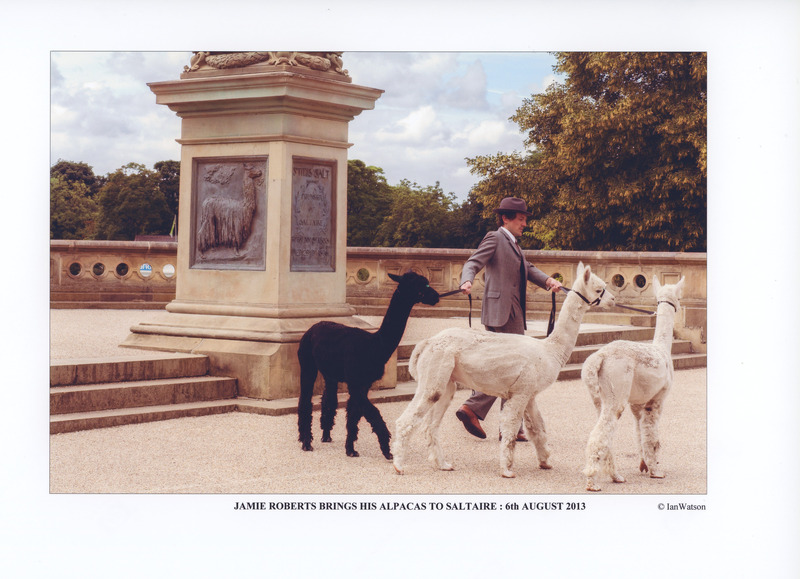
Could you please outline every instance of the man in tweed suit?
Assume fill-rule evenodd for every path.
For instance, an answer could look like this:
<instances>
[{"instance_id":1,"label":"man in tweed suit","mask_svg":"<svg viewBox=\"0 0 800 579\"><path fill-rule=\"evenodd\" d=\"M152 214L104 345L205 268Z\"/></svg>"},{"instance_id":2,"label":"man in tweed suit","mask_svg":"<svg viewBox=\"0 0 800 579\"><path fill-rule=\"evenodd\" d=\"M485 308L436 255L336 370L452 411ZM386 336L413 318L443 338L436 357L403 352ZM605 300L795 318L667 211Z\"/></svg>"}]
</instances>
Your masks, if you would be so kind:
<instances>
[{"instance_id":1,"label":"man in tweed suit","mask_svg":"<svg viewBox=\"0 0 800 579\"><path fill-rule=\"evenodd\" d=\"M460 287L465 294L469 294L475 277L480 270L485 268L485 285L481 321L489 331L505 333L524 334L527 327L525 309L527 280L544 289L557 291L561 284L528 262L525 258L517 242L527 224L527 218L531 215L523 199L506 196L495 211L498 215L499 229L488 233L463 267ZM487 437L479 422L484 420L496 397L473 391L472 395L456 413L468 432L480 438ZM517 440L526 441L521 427Z\"/></svg>"}]
</instances>

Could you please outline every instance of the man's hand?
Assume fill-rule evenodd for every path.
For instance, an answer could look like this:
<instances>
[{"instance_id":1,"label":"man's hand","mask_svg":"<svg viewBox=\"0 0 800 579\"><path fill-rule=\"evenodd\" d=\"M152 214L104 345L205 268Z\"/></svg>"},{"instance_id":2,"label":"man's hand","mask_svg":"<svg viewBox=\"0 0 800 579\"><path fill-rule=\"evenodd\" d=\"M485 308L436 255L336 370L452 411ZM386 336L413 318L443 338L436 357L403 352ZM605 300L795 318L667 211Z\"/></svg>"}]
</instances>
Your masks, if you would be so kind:
<instances>
[{"instance_id":1,"label":"man's hand","mask_svg":"<svg viewBox=\"0 0 800 579\"><path fill-rule=\"evenodd\" d=\"M548 291L558 291L562 286L562 284L557 280L551 277L548 277L546 281L546 286Z\"/></svg>"},{"instance_id":2,"label":"man's hand","mask_svg":"<svg viewBox=\"0 0 800 579\"><path fill-rule=\"evenodd\" d=\"M460 287L460 288L465 295L469 295L471 291L472 283L469 281L465 281Z\"/></svg>"}]
</instances>

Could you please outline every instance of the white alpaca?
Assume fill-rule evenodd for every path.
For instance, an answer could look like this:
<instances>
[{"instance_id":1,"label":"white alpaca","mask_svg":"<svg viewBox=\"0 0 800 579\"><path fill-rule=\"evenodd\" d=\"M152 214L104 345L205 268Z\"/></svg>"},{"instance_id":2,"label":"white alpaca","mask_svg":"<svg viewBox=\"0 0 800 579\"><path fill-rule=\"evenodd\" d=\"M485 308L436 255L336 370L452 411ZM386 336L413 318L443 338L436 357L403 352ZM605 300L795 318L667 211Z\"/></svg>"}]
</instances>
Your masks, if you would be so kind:
<instances>
[{"instance_id":1,"label":"white alpaca","mask_svg":"<svg viewBox=\"0 0 800 579\"><path fill-rule=\"evenodd\" d=\"M550 336L542 340L520 335L498 333L462 328L451 328L419 343L412 353L409 370L419 383L414 397L396 423L396 431L393 443L394 467L402 475L408 442L416 427L423 423L427 433L430 458L440 470L453 470L452 465L446 461L440 445L439 428L442 418L454 395L457 384L506 399L500 414L502 476L512 479L515 441L521 419L524 413L526 428L536 447L540 468L550 469L544 422L535 401L536 395L554 383L574 348L582 318L591 305L610 307L614 302L614 296L605 291L606 284L580 262L575 284L563 303L557 322Z\"/></svg>"},{"instance_id":2,"label":"white alpaca","mask_svg":"<svg viewBox=\"0 0 800 579\"><path fill-rule=\"evenodd\" d=\"M640 471L650 473L650 477L661 478L665 477L660 464L660 445L658 427L663 402L673 382L672 348L674 321L680 306L684 277L676 284L661 286L654 275L653 284L658 304L656 326L652 343L641 343L621 340L613 342L601 348L586 360L582 369L582 378L589 390L598 413L598 420L589 437L586 450L587 463L584 472L587 478L586 490L601 491L594 479L602 465L615 483L626 482L616 469L612 449L613 436L619 419L628 403L635 417L640 445Z\"/></svg>"}]
</instances>

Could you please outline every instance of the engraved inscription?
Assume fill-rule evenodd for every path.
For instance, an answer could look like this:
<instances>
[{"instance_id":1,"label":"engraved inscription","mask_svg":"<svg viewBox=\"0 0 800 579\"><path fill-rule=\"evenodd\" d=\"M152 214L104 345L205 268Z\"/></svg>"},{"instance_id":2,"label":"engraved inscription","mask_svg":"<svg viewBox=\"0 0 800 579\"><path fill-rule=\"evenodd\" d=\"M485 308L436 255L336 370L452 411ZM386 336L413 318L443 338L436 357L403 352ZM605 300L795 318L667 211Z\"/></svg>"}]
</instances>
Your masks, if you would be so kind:
<instances>
[{"instance_id":1,"label":"engraved inscription","mask_svg":"<svg viewBox=\"0 0 800 579\"><path fill-rule=\"evenodd\" d=\"M316 161L294 161L292 176L292 222L291 245L291 271L303 271L326 272L335 271L335 173L333 164Z\"/></svg>"},{"instance_id":2,"label":"engraved inscription","mask_svg":"<svg viewBox=\"0 0 800 579\"><path fill-rule=\"evenodd\" d=\"M267 166L264 158L229 160L225 159L195 160L193 189L195 218L193 231L192 268L227 269L263 269L265 265L264 257L265 189Z\"/></svg>"}]
</instances>

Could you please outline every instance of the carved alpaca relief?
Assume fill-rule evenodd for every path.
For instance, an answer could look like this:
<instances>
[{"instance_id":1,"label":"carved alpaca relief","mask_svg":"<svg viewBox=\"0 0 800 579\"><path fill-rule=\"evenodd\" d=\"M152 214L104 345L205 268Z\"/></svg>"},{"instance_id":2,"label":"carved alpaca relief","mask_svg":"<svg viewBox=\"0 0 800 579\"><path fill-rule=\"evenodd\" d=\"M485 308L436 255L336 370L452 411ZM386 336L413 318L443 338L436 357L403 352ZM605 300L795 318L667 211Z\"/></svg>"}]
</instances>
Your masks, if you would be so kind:
<instances>
[{"instance_id":1,"label":"carved alpaca relief","mask_svg":"<svg viewBox=\"0 0 800 579\"><path fill-rule=\"evenodd\" d=\"M238 159L195 159L193 170L193 187L192 268L209 269L265 269L265 207L267 167L266 158Z\"/></svg>"}]
</instances>

